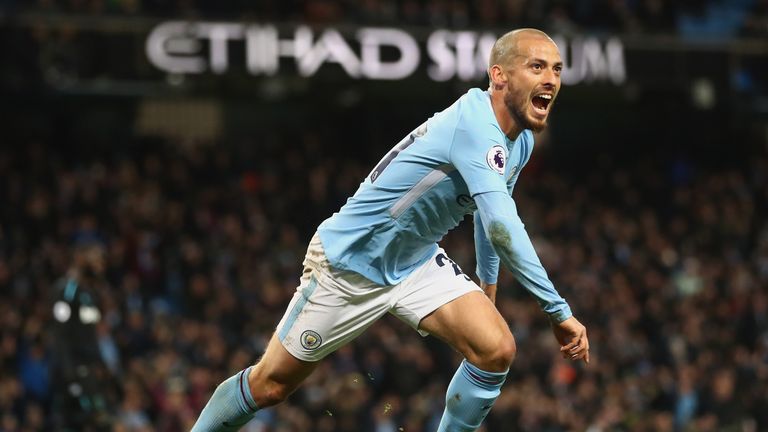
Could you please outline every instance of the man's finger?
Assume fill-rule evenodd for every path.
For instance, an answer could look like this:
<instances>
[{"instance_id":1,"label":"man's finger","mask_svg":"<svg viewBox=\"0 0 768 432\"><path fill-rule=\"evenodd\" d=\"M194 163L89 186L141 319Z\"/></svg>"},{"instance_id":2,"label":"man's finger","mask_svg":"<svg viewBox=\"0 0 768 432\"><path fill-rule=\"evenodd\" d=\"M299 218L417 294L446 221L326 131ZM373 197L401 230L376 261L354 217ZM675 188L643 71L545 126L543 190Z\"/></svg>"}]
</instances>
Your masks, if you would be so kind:
<instances>
[{"instance_id":1,"label":"man's finger","mask_svg":"<svg viewBox=\"0 0 768 432\"><path fill-rule=\"evenodd\" d=\"M583 348L587 350L589 349L589 345L588 340L586 336L580 338L581 343L580 344Z\"/></svg>"},{"instance_id":2,"label":"man's finger","mask_svg":"<svg viewBox=\"0 0 768 432\"><path fill-rule=\"evenodd\" d=\"M571 347L569 351L571 354L579 352L585 349L588 349L588 342L586 338L582 338L580 337L576 346Z\"/></svg>"},{"instance_id":3,"label":"man's finger","mask_svg":"<svg viewBox=\"0 0 768 432\"><path fill-rule=\"evenodd\" d=\"M586 337L584 338L586 345L586 354L584 359L585 363L585 364L589 364L589 351L590 347L589 346L589 342L587 338Z\"/></svg>"},{"instance_id":4,"label":"man's finger","mask_svg":"<svg viewBox=\"0 0 768 432\"><path fill-rule=\"evenodd\" d=\"M560 351L567 351L572 349L577 346L581 342L579 338L574 338L571 342L561 347Z\"/></svg>"},{"instance_id":5,"label":"man's finger","mask_svg":"<svg viewBox=\"0 0 768 432\"><path fill-rule=\"evenodd\" d=\"M575 360L585 358L588 354L589 348L588 350L587 344L580 344L580 346L576 347L573 349L569 351L570 357L571 360Z\"/></svg>"}]
</instances>

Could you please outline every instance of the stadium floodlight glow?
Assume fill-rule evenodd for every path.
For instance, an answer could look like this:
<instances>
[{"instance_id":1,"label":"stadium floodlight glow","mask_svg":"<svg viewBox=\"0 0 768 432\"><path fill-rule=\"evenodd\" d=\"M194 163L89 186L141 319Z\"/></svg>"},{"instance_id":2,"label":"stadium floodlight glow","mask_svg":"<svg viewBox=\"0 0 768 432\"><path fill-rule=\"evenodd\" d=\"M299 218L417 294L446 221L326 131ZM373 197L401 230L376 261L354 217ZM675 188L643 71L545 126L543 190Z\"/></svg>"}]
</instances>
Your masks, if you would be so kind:
<instances>
[{"instance_id":1,"label":"stadium floodlight glow","mask_svg":"<svg viewBox=\"0 0 768 432\"><path fill-rule=\"evenodd\" d=\"M309 26L295 26L291 35L281 34L275 25L216 22L192 22L172 21L160 24L151 31L146 42L146 50L149 61L160 70L176 74L225 73L230 69L230 42L238 42L245 45L245 67L250 74L273 76L279 73L282 59L292 59L298 75L312 78L326 63L336 64L352 79L393 80L405 79L416 73L424 57L428 60L426 75L434 81L445 81L457 78L463 81L481 80L486 76L487 60L496 35L487 32L436 30L427 37L425 47L421 46L414 36L401 29L361 27L354 34L354 38L346 37L331 26L316 33ZM564 61L563 82L567 84L608 81L618 85L625 81L626 73L622 42L615 37L603 42L593 37L579 37L568 40L555 36L555 40L560 48ZM384 59L384 48L391 54Z\"/></svg>"}]
</instances>

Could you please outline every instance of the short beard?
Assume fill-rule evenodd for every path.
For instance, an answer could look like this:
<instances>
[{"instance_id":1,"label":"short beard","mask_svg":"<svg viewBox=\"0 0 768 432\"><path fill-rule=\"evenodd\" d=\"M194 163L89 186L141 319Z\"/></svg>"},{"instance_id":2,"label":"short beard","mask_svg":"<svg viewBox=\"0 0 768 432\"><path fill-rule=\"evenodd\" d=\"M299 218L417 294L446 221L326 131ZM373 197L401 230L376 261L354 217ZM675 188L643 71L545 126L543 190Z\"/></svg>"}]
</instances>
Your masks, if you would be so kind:
<instances>
[{"instance_id":1,"label":"short beard","mask_svg":"<svg viewBox=\"0 0 768 432\"><path fill-rule=\"evenodd\" d=\"M529 129L536 133L543 131L547 126L546 120L541 123L532 123L529 119L524 110L524 106L515 105L511 95L508 95L505 101L508 109L518 125L523 129Z\"/></svg>"},{"instance_id":2,"label":"short beard","mask_svg":"<svg viewBox=\"0 0 768 432\"><path fill-rule=\"evenodd\" d=\"M518 108L514 113L516 120L520 122L520 123L524 129L529 129L535 133L538 133L544 130L547 126L546 120L542 122L532 123L523 111Z\"/></svg>"}]
</instances>

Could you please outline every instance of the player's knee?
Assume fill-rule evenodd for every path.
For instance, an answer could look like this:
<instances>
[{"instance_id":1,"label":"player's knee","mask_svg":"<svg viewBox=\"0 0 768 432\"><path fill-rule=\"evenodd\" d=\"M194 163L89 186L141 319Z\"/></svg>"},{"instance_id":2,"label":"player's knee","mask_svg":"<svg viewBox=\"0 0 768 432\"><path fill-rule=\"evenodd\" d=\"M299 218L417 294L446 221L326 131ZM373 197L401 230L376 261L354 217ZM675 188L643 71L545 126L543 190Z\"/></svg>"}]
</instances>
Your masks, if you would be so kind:
<instances>
[{"instance_id":1,"label":"player's knee","mask_svg":"<svg viewBox=\"0 0 768 432\"><path fill-rule=\"evenodd\" d=\"M513 336L510 334L503 338L497 346L491 360L491 362L496 370L500 371L508 369L514 360L516 353L516 344Z\"/></svg>"},{"instance_id":2,"label":"player's knee","mask_svg":"<svg viewBox=\"0 0 768 432\"><path fill-rule=\"evenodd\" d=\"M475 363L479 367L490 372L502 372L508 370L514 360L516 353L516 345L513 337L510 332L494 344L493 348L481 354Z\"/></svg>"},{"instance_id":3,"label":"player's knee","mask_svg":"<svg viewBox=\"0 0 768 432\"><path fill-rule=\"evenodd\" d=\"M512 364L516 356L516 344L513 336L510 334L504 341L501 345L499 357L502 362L506 364L507 368Z\"/></svg>"},{"instance_id":4,"label":"player's knee","mask_svg":"<svg viewBox=\"0 0 768 432\"><path fill-rule=\"evenodd\" d=\"M294 389L288 387L288 386L273 382L266 386L265 388L261 393L259 399L262 403L259 403L260 408L276 405L286 400L293 390Z\"/></svg>"},{"instance_id":5,"label":"player's knee","mask_svg":"<svg viewBox=\"0 0 768 432\"><path fill-rule=\"evenodd\" d=\"M263 373L257 365L252 371L249 377L248 382L250 391L253 398L259 408L264 408L276 405L286 400L291 393L295 390L295 387L278 381Z\"/></svg>"}]
</instances>

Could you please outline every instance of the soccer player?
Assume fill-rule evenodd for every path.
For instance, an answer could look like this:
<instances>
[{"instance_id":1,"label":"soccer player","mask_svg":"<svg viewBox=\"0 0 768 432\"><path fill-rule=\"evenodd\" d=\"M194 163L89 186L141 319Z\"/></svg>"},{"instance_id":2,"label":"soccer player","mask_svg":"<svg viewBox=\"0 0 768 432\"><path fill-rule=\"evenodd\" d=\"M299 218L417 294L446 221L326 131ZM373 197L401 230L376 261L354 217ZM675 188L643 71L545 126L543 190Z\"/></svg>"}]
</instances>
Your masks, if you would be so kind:
<instances>
[{"instance_id":1,"label":"soccer player","mask_svg":"<svg viewBox=\"0 0 768 432\"><path fill-rule=\"evenodd\" d=\"M117 384L100 351L96 324L101 320L100 301L100 292L105 286L106 257L104 245L94 238L79 239L73 250L73 262L65 277L57 282L52 299L52 343L53 420L54 430L108 430L114 419L115 403L117 399Z\"/></svg>"},{"instance_id":2,"label":"soccer player","mask_svg":"<svg viewBox=\"0 0 768 432\"><path fill-rule=\"evenodd\" d=\"M489 90L473 89L415 129L384 156L340 211L322 223L308 246L301 283L260 361L221 383L202 412L192 432L236 430L251 419L257 410L285 401L326 355L352 340L383 315L390 312L424 335L434 334L465 356L449 385L439 432L472 431L478 428L498 396L516 352L513 334L494 305L499 262L504 264L537 301L550 320L563 357L589 363L589 345L586 330L550 282L519 217L511 193L522 167L528 162L534 144L532 132L542 131L559 90L562 61L556 44L544 33L534 29L519 29L499 37L492 49L488 68ZM469 213L474 213L478 287L436 244Z\"/></svg>"}]
</instances>

